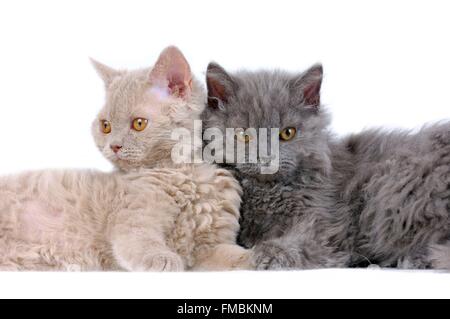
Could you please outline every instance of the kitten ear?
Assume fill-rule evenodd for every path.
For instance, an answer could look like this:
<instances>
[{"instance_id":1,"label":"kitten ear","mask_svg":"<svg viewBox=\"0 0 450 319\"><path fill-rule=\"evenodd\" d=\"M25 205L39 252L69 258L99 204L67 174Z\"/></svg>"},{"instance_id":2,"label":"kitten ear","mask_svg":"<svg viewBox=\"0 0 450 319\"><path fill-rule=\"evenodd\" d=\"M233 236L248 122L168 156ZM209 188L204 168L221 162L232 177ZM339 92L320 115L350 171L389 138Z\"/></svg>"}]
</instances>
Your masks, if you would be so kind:
<instances>
[{"instance_id":1,"label":"kitten ear","mask_svg":"<svg viewBox=\"0 0 450 319\"><path fill-rule=\"evenodd\" d=\"M303 73L292 81L291 86L292 89L295 90L296 94L300 94L301 103L304 107L318 109L320 106L320 93L323 76L323 68L321 64L316 64Z\"/></svg>"},{"instance_id":2,"label":"kitten ear","mask_svg":"<svg viewBox=\"0 0 450 319\"><path fill-rule=\"evenodd\" d=\"M206 80L208 93L208 106L215 108L218 107L220 102L227 103L229 98L235 91L237 87L236 83L230 75L217 63L211 62L207 68Z\"/></svg>"},{"instance_id":3,"label":"kitten ear","mask_svg":"<svg viewBox=\"0 0 450 319\"><path fill-rule=\"evenodd\" d=\"M185 99L188 99L192 90L192 76L189 64L180 50L174 46L170 46L163 50L149 75L149 80L152 85L155 85L167 90L171 95Z\"/></svg>"},{"instance_id":4,"label":"kitten ear","mask_svg":"<svg viewBox=\"0 0 450 319\"><path fill-rule=\"evenodd\" d=\"M121 72L107 66L97 61L92 58L90 58L90 60L93 66L100 77L104 82L106 87L108 87L111 83L113 79L121 74Z\"/></svg>"}]
</instances>

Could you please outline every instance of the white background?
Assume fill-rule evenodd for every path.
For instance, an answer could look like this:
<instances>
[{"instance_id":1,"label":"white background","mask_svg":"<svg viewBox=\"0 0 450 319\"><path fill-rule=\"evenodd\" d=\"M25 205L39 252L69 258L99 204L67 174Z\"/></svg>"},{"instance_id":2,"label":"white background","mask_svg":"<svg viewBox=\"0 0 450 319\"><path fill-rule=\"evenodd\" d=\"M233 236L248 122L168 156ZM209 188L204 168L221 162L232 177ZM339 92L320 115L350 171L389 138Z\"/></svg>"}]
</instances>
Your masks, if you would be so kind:
<instances>
[{"instance_id":1,"label":"white background","mask_svg":"<svg viewBox=\"0 0 450 319\"><path fill-rule=\"evenodd\" d=\"M450 118L450 6L447 1L270 1L129 1L15 1L0 1L0 173L4 174L29 169L61 167L111 169L96 149L90 135L90 125L103 102L103 86L88 62L89 55L115 68L134 68L152 65L161 50L169 44L176 44L185 53L195 74L202 78L208 61L215 60L229 70L271 68L301 71L316 62L322 62L325 70L323 101L334 115L333 128L339 135L375 126L415 128L427 122ZM357 296L450 296L450 275L367 271L331 271L272 274L94 274L0 274L0 295L87 296L102 295L113 296L242 297Z\"/></svg>"}]
</instances>

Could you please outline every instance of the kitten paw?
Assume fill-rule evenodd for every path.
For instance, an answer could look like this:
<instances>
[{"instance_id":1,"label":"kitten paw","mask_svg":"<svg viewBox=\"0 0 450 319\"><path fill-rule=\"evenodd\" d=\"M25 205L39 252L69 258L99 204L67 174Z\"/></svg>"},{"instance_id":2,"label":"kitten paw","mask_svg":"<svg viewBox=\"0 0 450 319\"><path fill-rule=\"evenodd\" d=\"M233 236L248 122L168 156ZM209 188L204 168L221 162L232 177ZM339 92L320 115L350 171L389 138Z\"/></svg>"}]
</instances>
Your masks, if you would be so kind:
<instances>
[{"instance_id":1,"label":"kitten paw","mask_svg":"<svg viewBox=\"0 0 450 319\"><path fill-rule=\"evenodd\" d=\"M151 255L145 258L142 266L140 271L159 272L178 272L184 270L184 264L182 258L178 255L174 253L168 252L166 253L162 253Z\"/></svg>"},{"instance_id":2,"label":"kitten paw","mask_svg":"<svg viewBox=\"0 0 450 319\"><path fill-rule=\"evenodd\" d=\"M273 270L290 269L295 268L296 264L296 258L289 251L282 247L272 244L263 244L260 246L255 248L253 259L257 270Z\"/></svg>"}]
</instances>

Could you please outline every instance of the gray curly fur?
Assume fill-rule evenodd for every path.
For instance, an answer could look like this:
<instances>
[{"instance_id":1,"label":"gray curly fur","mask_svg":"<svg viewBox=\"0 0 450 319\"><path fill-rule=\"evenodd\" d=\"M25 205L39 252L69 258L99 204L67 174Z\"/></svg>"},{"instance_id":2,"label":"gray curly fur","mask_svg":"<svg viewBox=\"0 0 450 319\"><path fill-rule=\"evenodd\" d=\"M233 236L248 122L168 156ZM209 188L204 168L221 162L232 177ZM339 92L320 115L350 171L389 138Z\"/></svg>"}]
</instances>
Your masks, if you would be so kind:
<instances>
[{"instance_id":1,"label":"gray curly fur","mask_svg":"<svg viewBox=\"0 0 450 319\"><path fill-rule=\"evenodd\" d=\"M223 130L228 127L278 128L295 127L300 131L292 141L280 142L280 171L273 175L259 175L260 164L222 164L234 172L244 189L239 244L255 250L255 261L259 269L342 267L374 263L385 267L450 269L450 121L427 126L418 132L401 131L369 130L340 139L333 136L328 130L329 116L319 100L322 69L318 64L304 73L295 75L280 71L241 72L229 74L217 64L211 63L207 71L208 106L203 113L204 128L215 127ZM315 85L317 97L306 96L306 91Z\"/></svg>"}]
</instances>

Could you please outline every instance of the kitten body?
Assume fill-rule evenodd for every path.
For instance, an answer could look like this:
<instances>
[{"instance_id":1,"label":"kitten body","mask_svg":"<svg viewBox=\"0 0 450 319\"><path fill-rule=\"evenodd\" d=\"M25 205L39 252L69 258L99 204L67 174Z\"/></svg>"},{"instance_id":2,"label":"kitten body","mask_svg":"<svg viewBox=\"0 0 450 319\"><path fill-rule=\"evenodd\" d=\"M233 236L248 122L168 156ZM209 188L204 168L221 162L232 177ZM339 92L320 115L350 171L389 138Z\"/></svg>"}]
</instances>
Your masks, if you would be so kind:
<instances>
[{"instance_id":1,"label":"kitten body","mask_svg":"<svg viewBox=\"0 0 450 319\"><path fill-rule=\"evenodd\" d=\"M141 271L180 271L184 269L230 269L242 267L242 261L236 254L243 256L243 249L233 245L238 228L239 186L227 171L207 165L203 167L185 166L177 168L140 169L127 173L118 172L106 173L91 171L45 171L26 173L19 176L3 177L0 182L1 210L0 266L1 270L118 270Z\"/></svg>"},{"instance_id":2,"label":"kitten body","mask_svg":"<svg viewBox=\"0 0 450 319\"><path fill-rule=\"evenodd\" d=\"M105 106L92 126L94 138L101 152L120 169L110 173L71 170L34 172L0 178L0 268L8 270L81 270L177 271L187 269L218 270L250 267L248 252L235 244L238 225L241 187L228 171L206 164L173 164L170 151L177 142L170 137L175 128L183 128L192 131L193 122L199 115L203 107L204 95L202 88L192 77L188 64L178 49L169 46L162 54L153 68L134 71L117 71L99 63L93 62L105 83L107 93ZM138 132L134 119L139 119L148 126Z\"/></svg>"},{"instance_id":3,"label":"kitten body","mask_svg":"<svg viewBox=\"0 0 450 319\"><path fill-rule=\"evenodd\" d=\"M277 174L265 175L260 173L261 164L223 164L237 177L243 188L239 242L245 247L254 248L254 259L259 269L339 267L357 265L363 262L376 263L382 266L395 266L409 268L449 268L450 246L448 242L450 231L450 122L427 127L415 134L403 132L366 131L340 140L328 131L329 115L320 103L322 68L318 64L299 76L279 71L241 72L230 74L213 62L207 70L208 106L203 113L204 127L231 128L296 128L298 133L291 141L279 141L280 165Z\"/></svg>"}]
</instances>

